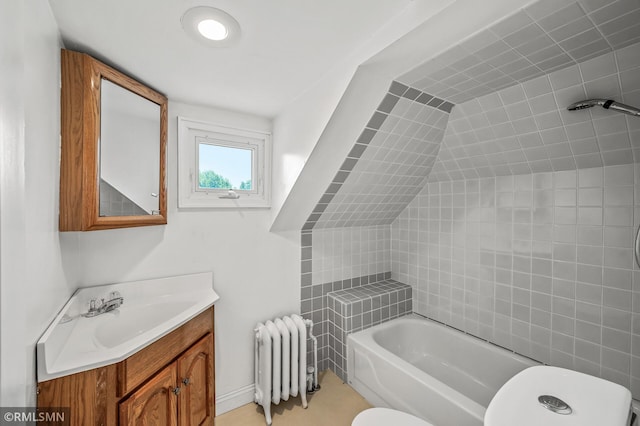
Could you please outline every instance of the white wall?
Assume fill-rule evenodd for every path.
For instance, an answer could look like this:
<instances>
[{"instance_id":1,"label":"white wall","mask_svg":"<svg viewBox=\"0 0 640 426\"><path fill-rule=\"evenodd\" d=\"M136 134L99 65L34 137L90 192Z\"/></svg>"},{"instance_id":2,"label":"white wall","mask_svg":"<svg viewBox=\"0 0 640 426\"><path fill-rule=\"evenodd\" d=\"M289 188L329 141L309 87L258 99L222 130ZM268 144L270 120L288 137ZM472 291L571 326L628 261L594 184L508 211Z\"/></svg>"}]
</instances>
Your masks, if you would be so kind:
<instances>
[{"instance_id":1,"label":"white wall","mask_svg":"<svg viewBox=\"0 0 640 426\"><path fill-rule=\"evenodd\" d=\"M169 101L168 174L168 225L118 230L76 233L69 237L77 242L81 268L77 285L84 286L213 270L215 289L222 299L216 304L216 394L220 403L217 408L219 412L232 407L252 395L247 388L253 383L253 328L257 322L287 313L299 312L300 232L279 235L269 232L271 213L266 209L242 211L177 209L177 116L261 131L271 131L271 122L263 118L220 110L175 103ZM225 401L227 397L245 389L238 402Z\"/></svg>"},{"instance_id":2,"label":"white wall","mask_svg":"<svg viewBox=\"0 0 640 426\"><path fill-rule=\"evenodd\" d=\"M33 0L28 2L1 2L0 7L0 128L0 255L0 406L22 406L35 404L35 343L60 307L72 292L66 276L74 275L75 267L64 254L66 243L58 238L57 227L58 214L59 108L59 47L57 27L46 0Z\"/></svg>"},{"instance_id":3,"label":"white wall","mask_svg":"<svg viewBox=\"0 0 640 426\"><path fill-rule=\"evenodd\" d=\"M221 297L216 307L216 380L219 412L250 400L253 380L253 328L256 322L291 312L299 312L299 268L300 262L299 233L279 234L269 233L270 210L217 211L177 211L177 115L231 125L271 131L271 121L241 114L170 103L168 153L168 225L152 227L79 233L58 233L59 153L59 34L46 0L35 0L28 2L1 2L0 7L0 151L0 380L0 406L35 405L35 342L76 287L213 270L214 287Z\"/></svg>"}]
</instances>

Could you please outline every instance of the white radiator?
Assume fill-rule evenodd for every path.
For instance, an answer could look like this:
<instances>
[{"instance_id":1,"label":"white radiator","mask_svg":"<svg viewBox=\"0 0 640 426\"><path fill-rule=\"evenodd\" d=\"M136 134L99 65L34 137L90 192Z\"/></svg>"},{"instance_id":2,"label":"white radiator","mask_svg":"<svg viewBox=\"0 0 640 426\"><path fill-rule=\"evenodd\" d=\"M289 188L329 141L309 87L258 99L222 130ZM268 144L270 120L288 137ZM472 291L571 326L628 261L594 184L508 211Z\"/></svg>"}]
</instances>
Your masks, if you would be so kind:
<instances>
[{"instance_id":1,"label":"white radiator","mask_svg":"<svg viewBox=\"0 0 640 426\"><path fill-rule=\"evenodd\" d=\"M263 407L267 425L271 425L272 421L270 407L271 403L278 405L281 400L285 401L300 394L303 408L307 408L306 390L307 376L307 327L312 325L311 321L302 319L299 315L291 315L257 324L255 331L255 402Z\"/></svg>"}]
</instances>

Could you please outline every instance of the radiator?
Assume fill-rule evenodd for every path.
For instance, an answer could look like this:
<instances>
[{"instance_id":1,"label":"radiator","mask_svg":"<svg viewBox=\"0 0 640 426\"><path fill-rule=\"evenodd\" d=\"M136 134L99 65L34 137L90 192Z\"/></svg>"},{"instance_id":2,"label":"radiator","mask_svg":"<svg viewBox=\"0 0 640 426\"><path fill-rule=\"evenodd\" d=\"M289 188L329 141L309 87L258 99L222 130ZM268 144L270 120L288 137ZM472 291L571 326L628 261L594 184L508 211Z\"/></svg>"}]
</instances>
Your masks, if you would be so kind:
<instances>
[{"instance_id":1,"label":"radiator","mask_svg":"<svg viewBox=\"0 0 640 426\"><path fill-rule=\"evenodd\" d=\"M312 325L311 321L302 319L299 315L291 315L257 324L255 331L255 391L254 398L255 402L263 407L267 424L271 425L272 421L270 408L271 404L278 404L300 394L303 408L307 408L306 390L307 378L307 327Z\"/></svg>"}]
</instances>

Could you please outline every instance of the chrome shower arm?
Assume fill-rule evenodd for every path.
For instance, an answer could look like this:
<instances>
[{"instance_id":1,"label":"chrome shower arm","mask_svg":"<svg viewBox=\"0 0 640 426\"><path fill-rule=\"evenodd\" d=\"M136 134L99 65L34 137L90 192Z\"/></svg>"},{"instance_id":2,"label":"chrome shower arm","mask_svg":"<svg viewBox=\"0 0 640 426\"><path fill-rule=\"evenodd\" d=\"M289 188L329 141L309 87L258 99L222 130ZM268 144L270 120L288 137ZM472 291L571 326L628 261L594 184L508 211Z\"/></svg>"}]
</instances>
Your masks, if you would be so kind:
<instances>
[{"instance_id":1,"label":"chrome shower arm","mask_svg":"<svg viewBox=\"0 0 640 426\"><path fill-rule=\"evenodd\" d=\"M613 101L611 101L611 103L607 108L606 104L602 107L617 111L634 116L640 116L640 109L621 103Z\"/></svg>"},{"instance_id":2,"label":"chrome shower arm","mask_svg":"<svg viewBox=\"0 0 640 426\"><path fill-rule=\"evenodd\" d=\"M570 111L574 111L581 110L594 107L595 106L600 106L606 109L610 109L630 115L635 116L640 116L640 109L632 106L617 102L613 100L599 99L588 99L571 104L566 108Z\"/></svg>"}]
</instances>

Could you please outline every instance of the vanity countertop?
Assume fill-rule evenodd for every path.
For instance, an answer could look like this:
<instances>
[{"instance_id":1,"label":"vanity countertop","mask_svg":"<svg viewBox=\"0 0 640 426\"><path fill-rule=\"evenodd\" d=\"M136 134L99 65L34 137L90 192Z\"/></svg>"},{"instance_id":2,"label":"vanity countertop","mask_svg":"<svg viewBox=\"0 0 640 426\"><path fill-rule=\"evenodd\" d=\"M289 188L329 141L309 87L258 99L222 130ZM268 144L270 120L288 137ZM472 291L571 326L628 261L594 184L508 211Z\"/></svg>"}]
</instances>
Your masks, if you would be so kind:
<instances>
[{"instance_id":1,"label":"vanity countertop","mask_svg":"<svg viewBox=\"0 0 640 426\"><path fill-rule=\"evenodd\" d=\"M213 288L212 272L203 273L113 284L78 289L62 309L37 343L37 358L38 382L44 381L120 362L184 324L213 305L220 298ZM90 300L108 298L112 292L119 292L125 302L120 307L93 317L81 316L88 311Z\"/></svg>"}]
</instances>

